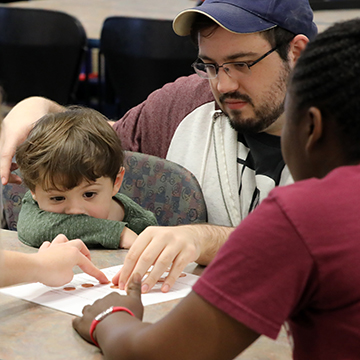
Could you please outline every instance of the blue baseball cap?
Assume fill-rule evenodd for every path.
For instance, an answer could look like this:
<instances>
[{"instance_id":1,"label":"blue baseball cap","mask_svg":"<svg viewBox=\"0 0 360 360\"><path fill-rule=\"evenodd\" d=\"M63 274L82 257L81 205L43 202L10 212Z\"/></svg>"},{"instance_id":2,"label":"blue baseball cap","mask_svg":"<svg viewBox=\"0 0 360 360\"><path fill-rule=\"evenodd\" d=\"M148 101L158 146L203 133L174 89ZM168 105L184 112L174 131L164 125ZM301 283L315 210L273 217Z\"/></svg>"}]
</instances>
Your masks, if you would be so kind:
<instances>
[{"instance_id":1,"label":"blue baseball cap","mask_svg":"<svg viewBox=\"0 0 360 360\"><path fill-rule=\"evenodd\" d=\"M313 13L308 0L205 0L201 5L193 8L184 10L177 15L173 22L173 28L176 33L181 36L189 35L194 20L197 14L201 14L206 15L222 27L231 32L240 33L253 33L263 31L278 26L295 34L301 34L305 35L310 39L314 38L317 33L317 27L313 20Z\"/></svg>"}]
</instances>

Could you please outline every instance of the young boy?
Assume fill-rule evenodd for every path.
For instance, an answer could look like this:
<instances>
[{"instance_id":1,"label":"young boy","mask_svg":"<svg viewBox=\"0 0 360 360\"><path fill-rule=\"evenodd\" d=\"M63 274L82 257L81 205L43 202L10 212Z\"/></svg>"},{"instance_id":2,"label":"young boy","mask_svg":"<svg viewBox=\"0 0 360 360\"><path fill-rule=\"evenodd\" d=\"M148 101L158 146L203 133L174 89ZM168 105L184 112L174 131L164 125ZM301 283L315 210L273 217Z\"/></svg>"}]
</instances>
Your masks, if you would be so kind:
<instances>
[{"instance_id":1,"label":"young boy","mask_svg":"<svg viewBox=\"0 0 360 360\"><path fill-rule=\"evenodd\" d=\"M79 266L84 272L94 277L101 283L108 283L109 281L105 275L91 262L90 253L88 249L82 241L78 239L69 241L64 235L60 234L51 242L44 242L40 247L38 252L34 254L23 253L19 252L0 249L0 287L8 286L26 282L41 282L46 285L54 287L61 286L71 281L74 275L73 270L74 266ZM1 119L1 106L2 100L1 98L2 90L0 87L0 121Z\"/></svg>"},{"instance_id":2,"label":"young boy","mask_svg":"<svg viewBox=\"0 0 360 360\"><path fill-rule=\"evenodd\" d=\"M46 115L37 122L26 141L17 148L16 159L24 181L30 190L24 197L17 228L20 240L28 245L38 247L45 241L50 241L61 232L69 238L80 238L88 245L99 244L106 248L129 248L140 233L148 226L157 224L155 216L152 212L145 210L126 196L118 193L124 176L123 153L121 142L105 117L95 110L79 107L71 107L60 113Z\"/></svg>"},{"instance_id":3,"label":"young boy","mask_svg":"<svg viewBox=\"0 0 360 360\"><path fill-rule=\"evenodd\" d=\"M360 248L360 121L359 117L360 65L360 19L337 24L318 35L316 39L308 44L295 66L289 87L286 106L286 116L282 137L282 152L296 184L276 188L234 231L185 299L159 322L153 324L140 322L142 315L141 296L141 276L136 272L128 286L128 297L114 293L84 308L83 317L74 319L73 326L85 339L99 343L105 359L171 359L204 360L233 359L262 334L275 339L285 321L293 341L294 360L323 360L358 359L360 352L360 274L359 270Z\"/></svg>"}]
</instances>

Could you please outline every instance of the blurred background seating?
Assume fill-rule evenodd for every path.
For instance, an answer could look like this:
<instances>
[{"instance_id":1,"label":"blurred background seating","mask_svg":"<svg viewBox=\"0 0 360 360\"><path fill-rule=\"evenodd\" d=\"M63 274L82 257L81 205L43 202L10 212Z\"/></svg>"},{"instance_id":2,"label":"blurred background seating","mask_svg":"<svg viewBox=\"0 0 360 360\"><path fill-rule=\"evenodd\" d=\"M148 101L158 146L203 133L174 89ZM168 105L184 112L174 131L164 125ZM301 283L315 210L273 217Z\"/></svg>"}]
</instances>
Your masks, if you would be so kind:
<instances>
[{"instance_id":1,"label":"blurred background seating","mask_svg":"<svg viewBox=\"0 0 360 360\"><path fill-rule=\"evenodd\" d=\"M11 3L20 1L24 1L22 0L0 0L0 3ZM26 1L28 0L24 0Z\"/></svg>"},{"instance_id":2,"label":"blurred background seating","mask_svg":"<svg viewBox=\"0 0 360 360\"><path fill-rule=\"evenodd\" d=\"M62 104L75 103L75 92L81 65L86 50L87 38L83 27L77 19L67 14L61 12L38 9L31 9L8 7L0 7L0 84L3 88L5 102L11 105L27 97L35 95L47 97Z\"/></svg>"},{"instance_id":3,"label":"blurred background seating","mask_svg":"<svg viewBox=\"0 0 360 360\"><path fill-rule=\"evenodd\" d=\"M100 110L106 112L106 102L115 102L117 106L114 116L119 117L132 107L144 101L151 92L176 79L181 76L189 75L193 73L191 65L197 58L197 48L188 37L177 36L172 29L172 20L163 20L119 17L109 17L104 22L100 42L100 57L104 62L104 67L100 65L100 69L104 69L105 74L101 74L104 81L101 98L103 102ZM116 101L111 101L113 96Z\"/></svg>"}]
</instances>

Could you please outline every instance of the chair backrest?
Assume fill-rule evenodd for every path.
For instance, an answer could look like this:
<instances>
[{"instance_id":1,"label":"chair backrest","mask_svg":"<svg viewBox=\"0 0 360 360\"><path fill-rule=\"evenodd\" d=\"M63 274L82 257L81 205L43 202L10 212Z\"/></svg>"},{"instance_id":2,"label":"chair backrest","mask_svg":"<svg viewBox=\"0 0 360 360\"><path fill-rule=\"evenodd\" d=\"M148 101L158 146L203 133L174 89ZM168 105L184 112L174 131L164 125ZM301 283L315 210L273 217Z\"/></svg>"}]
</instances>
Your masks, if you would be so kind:
<instances>
[{"instance_id":1,"label":"chair backrest","mask_svg":"<svg viewBox=\"0 0 360 360\"><path fill-rule=\"evenodd\" d=\"M126 195L144 208L153 212L156 216L159 225L166 226L184 224L193 224L207 221L207 214L206 207L201 188L193 174L181 166L170 161L153 156L135 152L125 151L125 162L124 160L125 174L124 179L121 187L120 192ZM15 184L8 184L3 187L3 210L6 227L10 230L16 230L18 217L21 207L21 202L24 195L28 188L23 184L19 185Z\"/></svg>"},{"instance_id":2,"label":"chair backrest","mask_svg":"<svg viewBox=\"0 0 360 360\"><path fill-rule=\"evenodd\" d=\"M191 64L197 59L197 48L188 37L181 37L175 34L172 28L172 21L164 20L118 17L108 17L103 24L100 43L100 52L105 60L106 77L110 82L118 99L122 113L145 100L150 93L169 82L175 81L178 77L193 74Z\"/></svg>"},{"instance_id":3,"label":"chair backrest","mask_svg":"<svg viewBox=\"0 0 360 360\"><path fill-rule=\"evenodd\" d=\"M3 221L2 226L7 229L17 231L17 223L19 214L21 207L22 199L24 195L28 189L24 184L8 184L3 186L2 190L3 214Z\"/></svg>"},{"instance_id":4,"label":"chair backrest","mask_svg":"<svg viewBox=\"0 0 360 360\"><path fill-rule=\"evenodd\" d=\"M12 104L32 95L44 96L63 104L73 102L74 94L86 48L87 40L83 26L76 18L61 12L38 9L33 9L9 7L0 7L0 85L4 88L6 102Z\"/></svg>"},{"instance_id":5,"label":"chair backrest","mask_svg":"<svg viewBox=\"0 0 360 360\"><path fill-rule=\"evenodd\" d=\"M360 8L360 0L309 0L310 5L311 7L314 11L319 10L343 9L353 9Z\"/></svg>"},{"instance_id":6,"label":"chair backrest","mask_svg":"<svg viewBox=\"0 0 360 360\"><path fill-rule=\"evenodd\" d=\"M125 161L124 165L126 171L120 192L128 196L144 208L155 213L159 225L164 226L199 223L207 221L207 214L206 207L202 191L198 182L194 175L189 171L176 163L150 155L135 152L125 151Z\"/></svg>"}]
</instances>

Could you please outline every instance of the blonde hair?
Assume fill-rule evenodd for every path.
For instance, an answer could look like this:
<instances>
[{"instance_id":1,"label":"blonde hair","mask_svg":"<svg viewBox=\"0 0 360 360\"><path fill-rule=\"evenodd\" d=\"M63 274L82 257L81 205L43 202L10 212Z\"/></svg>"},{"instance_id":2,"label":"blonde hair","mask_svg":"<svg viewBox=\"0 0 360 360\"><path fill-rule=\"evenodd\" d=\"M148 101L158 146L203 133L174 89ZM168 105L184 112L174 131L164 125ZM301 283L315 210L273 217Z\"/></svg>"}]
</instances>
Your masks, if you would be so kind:
<instances>
[{"instance_id":1,"label":"blonde hair","mask_svg":"<svg viewBox=\"0 0 360 360\"><path fill-rule=\"evenodd\" d=\"M35 125L26 141L17 148L16 155L16 160L22 175L23 180L32 192L38 184L46 191L51 188L61 190L68 190L77 186L84 180L92 182L101 177L109 177L114 182L123 162L124 156L120 140L104 116L95 110L83 107L73 106L67 108L64 112L44 115Z\"/></svg>"}]
</instances>

